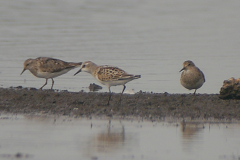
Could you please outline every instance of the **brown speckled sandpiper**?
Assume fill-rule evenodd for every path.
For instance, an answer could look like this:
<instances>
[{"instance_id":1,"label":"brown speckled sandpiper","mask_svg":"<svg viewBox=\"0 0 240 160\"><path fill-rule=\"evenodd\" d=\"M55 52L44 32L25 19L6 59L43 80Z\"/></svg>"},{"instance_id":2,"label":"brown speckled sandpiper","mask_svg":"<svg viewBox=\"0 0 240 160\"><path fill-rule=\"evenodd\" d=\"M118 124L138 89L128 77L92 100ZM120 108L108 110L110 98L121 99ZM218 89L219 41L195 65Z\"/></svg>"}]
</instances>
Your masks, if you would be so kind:
<instances>
[{"instance_id":1,"label":"brown speckled sandpiper","mask_svg":"<svg viewBox=\"0 0 240 160\"><path fill-rule=\"evenodd\" d=\"M52 84L51 89L53 88L54 82L53 78L54 78L66 73L71 70L75 68L80 66L83 63L81 62L77 63L71 62L67 62L57 59L46 57L38 57L40 58L32 59L28 59L24 62L24 66L23 70L20 75L26 70L28 70L35 76L39 78L45 78L46 80L45 84L39 89L42 89L47 83L48 78L52 79Z\"/></svg>"}]
</instances>

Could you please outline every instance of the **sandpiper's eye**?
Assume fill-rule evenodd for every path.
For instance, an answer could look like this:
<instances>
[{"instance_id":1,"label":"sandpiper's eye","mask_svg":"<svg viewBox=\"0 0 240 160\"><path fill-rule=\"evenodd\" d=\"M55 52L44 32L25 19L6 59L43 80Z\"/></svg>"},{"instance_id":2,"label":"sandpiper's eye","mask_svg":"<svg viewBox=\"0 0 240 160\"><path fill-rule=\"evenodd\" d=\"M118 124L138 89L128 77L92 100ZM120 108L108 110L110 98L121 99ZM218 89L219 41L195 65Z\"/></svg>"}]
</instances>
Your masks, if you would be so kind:
<instances>
[{"instance_id":1,"label":"sandpiper's eye","mask_svg":"<svg viewBox=\"0 0 240 160\"><path fill-rule=\"evenodd\" d=\"M190 64L189 62L188 66L192 65Z\"/></svg>"},{"instance_id":2,"label":"sandpiper's eye","mask_svg":"<svg viewBox=\"0 0 240 160\"><path fill-rule=\"evenodd\" d=\"M82 68L85 68L86 66L87 65L83 65Z\"/></svg>"}]
</instances>

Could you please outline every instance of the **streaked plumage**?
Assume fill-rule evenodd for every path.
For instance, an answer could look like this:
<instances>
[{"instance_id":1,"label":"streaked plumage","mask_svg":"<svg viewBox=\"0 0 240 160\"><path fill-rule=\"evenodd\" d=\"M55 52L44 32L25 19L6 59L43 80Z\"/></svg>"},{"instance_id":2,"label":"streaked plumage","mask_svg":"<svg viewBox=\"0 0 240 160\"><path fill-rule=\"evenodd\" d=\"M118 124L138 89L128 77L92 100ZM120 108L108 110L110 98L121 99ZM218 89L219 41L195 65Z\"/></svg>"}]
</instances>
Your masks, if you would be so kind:
<instances>
[{"instance_id":1,"label":"streaked plumage","mask_svg":"<svg viewBox=\"0 0 240 160\"><path fill-rule=\"evenodd\" d=\"M180 84L181 82L182 86L190 90L193 89L195 89L194 94L195 94L197 89L198 89L204 84L205 80L205 78L203 72L197 67L195 65L192 61L188 60L183 63L183 67L180 71L180 72L183 71L181 75Z\"/></svg>"},{"instance_id":2,"label":"streaked plumage","mask_svg":"<svg viewBox=\"0 0 240 160\"><path fill-rule=\"evenodd\" d=\"M102 84L107 86L109 90L109 92L111 92L110 87L113 86L119 85L123 85L123 88L122 93L123 93L126 87L125 85L126 83L135 79L141 78L141 75L135 75L129 74L123 70L117 67L110 66L106 65L102 66L99 66L94 63L90 61L85 61L87 62L83 62L81 66L79 71L74 74L75 75L82 71L89 73L95 78ZM109 99L110 100L111 96ZM108 102L109 104L109 101Z\"/></svg>"},{"instance_id":3,"label":"streaked plumage","mask_svg":"<svg viewBox=\"0 0 240 160\"><path fill-rule=\"evenodd\" d=\"M24 63L24 67L22 73L21 71L21 75L25 70L29 70L33 75L39 78L45 78L46 80L45 84L39 89L42 89L47 83L47 81L50 77L52 80L52 84L51 89L53 88L53 84L54 84L53 78L54 78L66 73L71 70L81 65L83 63L81 62L77 63L71 62L67 62L57 59L45 57L38 57L40 58L32 59L27 59Z\"/></svg>"}]
</instances>

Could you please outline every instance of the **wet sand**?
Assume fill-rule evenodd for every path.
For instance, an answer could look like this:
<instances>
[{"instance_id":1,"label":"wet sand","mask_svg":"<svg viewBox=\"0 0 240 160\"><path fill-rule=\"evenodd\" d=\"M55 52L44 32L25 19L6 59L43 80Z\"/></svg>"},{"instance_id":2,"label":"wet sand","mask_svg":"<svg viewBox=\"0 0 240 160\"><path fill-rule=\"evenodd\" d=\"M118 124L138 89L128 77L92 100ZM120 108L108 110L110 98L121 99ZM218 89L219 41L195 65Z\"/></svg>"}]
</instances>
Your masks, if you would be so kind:
<instances>
[{"instance_id":1,"label":"wet sand","mask_svg":"<svg viewBox=\"0 0 240 160\"><path fill-rule=\"evenodd\" d=\"M26 114L37 114L60 115L65 115L75 117L84 117L88 118L100 116L115 118L130 118L128 117L139 118L150 120L164 120L170 117L178 119L203 120L207 120L211 119L229 121L240 120L240 100L226 100L220 99L218 94L196 94L195 96L191 94L179 94L157 93L146 93L141 91L133 95L123 93L121 102L119 101L121 94L117 93L113 93L111 98L110 105L106 105L110 93L86 92L73 92L53 90L40 90L33 88L11 87L13 88L0 88L0 112L3 113Z\"/></svg>"}]
</instances>

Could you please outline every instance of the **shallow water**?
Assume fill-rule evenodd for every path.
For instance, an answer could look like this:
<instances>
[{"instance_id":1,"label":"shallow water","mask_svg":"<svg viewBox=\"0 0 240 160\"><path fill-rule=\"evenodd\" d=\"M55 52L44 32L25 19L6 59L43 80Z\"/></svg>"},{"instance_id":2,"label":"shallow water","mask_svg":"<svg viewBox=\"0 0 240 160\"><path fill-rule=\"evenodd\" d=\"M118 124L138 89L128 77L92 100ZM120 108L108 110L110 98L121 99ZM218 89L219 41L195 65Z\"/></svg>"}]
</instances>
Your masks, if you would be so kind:
<instances>
[{"instance_id":1,"label":"shallow water","mask_svg":"<svg viewBox=\"0 0 240 160\"><path fill-rule=\"evenodd\" d=\"M187 123L185 127L178 122L155 122L132 120L112 120L109 128L109 121L105 119L82 119L65 117L35 116L28 116L16 115L12 116L6 115L1 115L0 120L0 124L1 128L0 133L0 159L15 159L17 154L22 156L23 159L32 159L36 160L45 159L58 159L109 160L128 160L133 159L152 160L159 159L200 160L204 159L219 160L236 160L240 158L240 123Z\"/></svg>"},{"instance_id":2,"label":"shallow water","mask_svg":"<svg viewBox=\"0 0 240 160\"><path fill-rule=\"evenodd\" d=\"M152 0L148 1L134 0L130 1L126 0L72 0L64 1L60 0L56 1L40 0L14 0L8 1L4 0L0 0L0 46L1 50L0 55L0 65L1 69L0 83L1 87L19 86L40 88L46 80L33 77L30 72L25 72L21 77L22 66L24 61L29 58L35 58L41 56L45 56L57 58L67 61L83 61L90 60L100 65L106 64L120 67L130 73L143 75L141 79L132 81L127 84L127 90L134 89L135 93L140 90L145 91L177 93L192 93L180 85L179 81L180 75L179 71L182 67L183 61L190 59L205 73L206 81L202 88L197 91L199 93L218 93L222 84L223 80L233 77L239 78L239 68L238 61L240 57L240 34L239 30L240 26L240 22L239 18L240 12L240 1L236 0L224 1L211 0L195 1L190 0L176 1ZM88 87L90 83L98 83L88 73L82 73L74 77L73 74L78 70L75 70L55 79L54 89L77 91L83 90L88 91ZM112 91L117 92L121 92L122 86L117 87L112 87ZM106 87L103 87L102 92L108 91ZM50 83L46 88L50 89Z\"/></svg>"}]
</instances>

